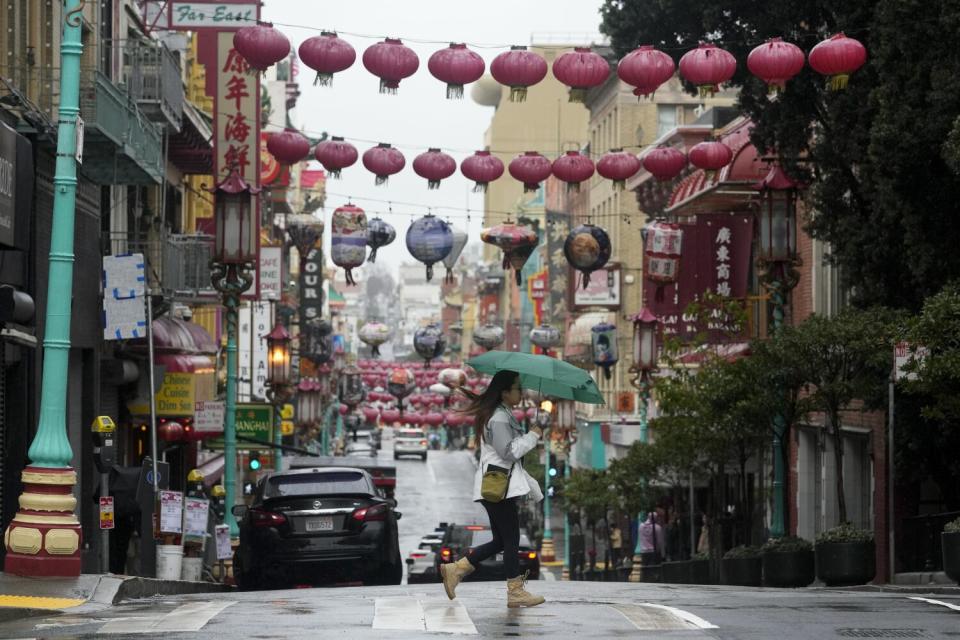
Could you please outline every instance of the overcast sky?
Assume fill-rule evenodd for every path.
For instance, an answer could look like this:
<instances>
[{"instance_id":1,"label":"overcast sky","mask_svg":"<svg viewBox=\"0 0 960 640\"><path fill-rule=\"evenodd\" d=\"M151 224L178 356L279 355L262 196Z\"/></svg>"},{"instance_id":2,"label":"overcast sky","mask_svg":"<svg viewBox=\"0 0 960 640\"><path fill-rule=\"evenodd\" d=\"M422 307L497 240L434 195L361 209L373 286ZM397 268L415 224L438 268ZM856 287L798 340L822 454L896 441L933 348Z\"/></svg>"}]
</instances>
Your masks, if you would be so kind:
<instances>
[{"instance_id":1,"label":"overcast sky","mask_svg":"<svg viewBox=\"0 0 960 640\"><path fill-rule=\"evenodd\" d=\"M378 252L378 258L395 265L413 260L406 251L403 237L412 219L426 214L431 206L435 214L470 232L469 243L479 242L483 203L482 194L471 193L472 183L457 172L436 190L427 190L426 180L412 172L412 159L429 147L440 147L459 161L483 146L483 137L494 111L471 101L468 86L463 100L446 100L445 85L428 73L427 60L433 52L453 42L465 42L485 59L489 70L489 61L512 44L530 45L532 36L581 41L598 34L600 0L487 0L483 2L463 2L459 0L361 0L308 2L303 0L266 0L262 16L286 34L294 47L322 30L335 30L357 50L357 60L350 69L335 75L332 87L313 87L314 72L301 64L300 80L301 94L292 118L306 133L344 136L362 153L379 142L388 142L404 152L407 166L384 186L374 186L374 176L362 166L362 160L343 172L341 180L328 180L324 219L328 230L331 212L350 198L372 218L378 214L397 228L397 241ZM397 95L379 94L379 80L362 67L362 51L387 36L400 38L420 57L420 67L413 76L401 82ZM466 209L472 210L469 228ZM324 233L328 247L330 234Z\"/></svg>"}]
</instances>

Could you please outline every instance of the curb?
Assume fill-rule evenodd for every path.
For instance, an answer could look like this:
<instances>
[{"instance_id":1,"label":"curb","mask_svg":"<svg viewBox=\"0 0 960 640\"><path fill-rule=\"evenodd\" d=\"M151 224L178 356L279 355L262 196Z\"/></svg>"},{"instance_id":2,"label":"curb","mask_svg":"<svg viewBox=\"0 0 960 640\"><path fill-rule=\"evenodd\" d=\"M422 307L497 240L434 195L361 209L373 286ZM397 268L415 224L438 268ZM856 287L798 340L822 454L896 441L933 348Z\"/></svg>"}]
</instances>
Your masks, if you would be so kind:
<instances>
[{"instance_id":1,"label":"curb","mask_svg":"<svg viewBox=\"0 0 960 640\"><path fill-rule=\"evenodd\" d=\"M178 581L138 577L124 579L117 589L110 604L118 604L127 600L145 598L157 596L235 591L235 587L218 583Z\"/></svg>"}]
</instances>

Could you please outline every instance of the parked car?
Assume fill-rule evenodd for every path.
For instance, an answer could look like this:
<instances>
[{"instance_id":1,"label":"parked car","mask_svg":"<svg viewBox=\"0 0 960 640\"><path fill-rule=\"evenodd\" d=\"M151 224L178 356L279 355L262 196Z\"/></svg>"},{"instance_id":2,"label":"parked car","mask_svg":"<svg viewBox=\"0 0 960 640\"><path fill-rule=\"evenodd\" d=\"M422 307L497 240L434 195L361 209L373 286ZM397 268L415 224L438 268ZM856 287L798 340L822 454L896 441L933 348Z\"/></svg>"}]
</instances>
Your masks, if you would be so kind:
<instances>
[{"instance_id":1,"label":"parked car","mask_svg":"<svg viewBox=\"0 0 960 640\"><path fill-rule=\"evenodd\" d=\"M347 442L366 442L372 444L377 450L381 450L381 432L379 428L375 428L373 429L363 429L357 430L347 438Z\"/></svg>"},{"instance_id":2,"label":"parked car","mask_svg":"<svg viewBox=\"0 0 960 640\"><path fill-rule=\"evenodd\" d=\"M403 428L398 431L394 440L394 459L398 459L402 455L416 455L421 457L424 462L427 458L428 446L426 435L422 429L410 428Z\"/></svg>"},{"instance_id":3,"label":"parked car","mask_svg":"<svg viewBox=\"0 0 960 640\"><path fill-rule=\"evenodd\" d=\"M302 584L360 581L369 584L401 584L403 567L399 549L397 521L402 515L395 511L396 501L380 496L370 474L363 469L344 467L317 467L271 473L258 481L251 506L239 505L233 507L233 513L238 518L240 531L239 545L234 558L234 574L240 588L285 587Z\"/></svg>"},{"instance_id":4,"label":"parked car","mask_svg":"<svg viewBox=\"0 0 960 640\"><path fill-rule=\"evenodd\" d=\"M453 562L464 555L471 548L484 544L492 539L492 533L488 525L462 525L452 524L446 529L439 551L436 555L435 568L439 576L439 564ZM525 533L521 533L519 543L519 564L520 574L529 571L528 579L539 580L540 570L539 555ZM506 580L502 552L484 561L465 580Z\"/></svg>"},{"instance_id":5,"label":"parked car","mask_svg":"<svg viewBox=\"0 0 960 640\"><path fill-rule=\"evenodd\" d=\"M377 457L377 451L375 445L369 441L348 441L344 450L344 456L351 457Z\"/></svg>"},{"instance_id":6,"label":"parked car","mask_svg":"<svg viewBox=\"0 0 960 640\"><path fill-rule=\"evenodd\" d=\"M416 550L411 552L406 561L408 568L408 584L431 582L439 582L439 577L436 571L437 564L435 558L443 542L444 529L438 529L422 537Z\"/></svg>"}]
</instances>

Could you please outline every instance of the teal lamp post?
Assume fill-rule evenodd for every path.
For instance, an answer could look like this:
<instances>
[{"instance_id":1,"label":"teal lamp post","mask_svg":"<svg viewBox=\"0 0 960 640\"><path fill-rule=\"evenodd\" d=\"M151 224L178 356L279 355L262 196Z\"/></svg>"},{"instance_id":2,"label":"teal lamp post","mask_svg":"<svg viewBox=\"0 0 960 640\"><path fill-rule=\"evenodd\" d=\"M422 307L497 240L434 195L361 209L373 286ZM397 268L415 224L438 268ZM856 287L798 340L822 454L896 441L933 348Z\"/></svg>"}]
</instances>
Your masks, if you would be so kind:
<instances>
[{"instance_id":1,"label":"teal lamp post","mask_svg":"<svg viewBox=\"0 0 960 640\"><path fill-rule=\"evenodd\" d=\"M634 375L631 384L637 389L640 403L639 414L640 431L639 441L645 445L648 441L648 410L650 398L650 372L656 368L658 352L658 331L659 319L645 306L640 312L633 317L633 363L630 370ZM642 551L639 532L646 515L641 509L637 517L637 533L631 574L629 580L633 582L640 582L642 562Z\"/></svg>"},{"instance_id":2,"label":"teal lamp post","mask_svg":"<svg viewBox=\"0 0 960 640\"><path fill-rule=\"evenodd\" d=\"M544 460L545 477L544 492L544 530L540 553L542 562L555 562L555 552L551 522L551 508L550 485L551 479L549 427L552 421L553 402L549 400L543 400L536 415L536 424L544 430L543 438L545 455Z\"/></svg>"},{"instance_id":3,"label":"teal lamp post","mask_svg":"<svg viewBox=\"0 0 960 640\"><path fill-rule=\"evenodd\" d=\"M754 186L760 193L760 245L758 263L763 272L762 283L769 292L773 319L773 333L777 332L783 324L788 293L798 284L799 275L795 267L799 264L796 249L796 197L798 184L787 176L779 164L774 164L765 178ZM786 491L785 484L787 461L784 443L789 426L781 415L777 415L774 420L773 454L774 476L772 484L773 501L769 536L776 538L786 535Z\"/></svg>"},{"instance_id":4,"label":"teal lamp post","mask_svg":"<svg viewBox=\"0 0 960 640\"><path fill-rule=\"evenodd\" d=\"M77 577L81 569L80 548L81 528L75 514L76 502L72 489L78 479L70 464L73 454L67 434L66 411L72 301L76 188L76 138L79 106L82 6L81 0L64 0L61 51L60 99L58 117L56 166L44 335L40 413L37 431L28 453L31 463L21 472L24 490L19 499L20 508L5 532L5 571L16 575L42 577Z\"/></svg>"},{"instance_id":5,"label":"teal lamp post","mask_svg":"<svg viewBox=\"0 0 960 640\"><path fill-rule=\"evenodd\" d=\"M238 536L239 531L233 508L236 503L237 444L236 437L237 373L238 360L237 353L238 315L241 294L251 286L253 281L252 271L257 254L257 236L259 232L253 198L261 190L246 183L234 167L228 176L211 190L215 198L215 237L214 256L211 261L211 284L221 295L225 312L227 334L226 357L227 372L224 427L224 450L225 524L229 525L232 538Z\"/></svg>"}]
</instances>

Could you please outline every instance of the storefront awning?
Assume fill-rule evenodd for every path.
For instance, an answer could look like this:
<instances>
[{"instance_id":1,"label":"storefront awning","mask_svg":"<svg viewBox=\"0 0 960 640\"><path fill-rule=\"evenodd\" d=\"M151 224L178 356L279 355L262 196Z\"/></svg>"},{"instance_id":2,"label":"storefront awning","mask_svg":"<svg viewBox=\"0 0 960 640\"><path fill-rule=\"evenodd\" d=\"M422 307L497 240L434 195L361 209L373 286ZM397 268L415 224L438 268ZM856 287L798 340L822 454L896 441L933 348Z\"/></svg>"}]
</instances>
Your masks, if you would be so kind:
<instances>
[{"instance_id":1,"label":"storefront awning","mask_svg":"<svg viewBox=\"0 0 960 640\"><path fill-rule=\"evenodd\" d=\"M176 318L168 316L161 316L153 321L152 325L154 349L156 354L164 353L171 354L203 354L212 355L217 352L216 342L202 326ZM129 347L132 351L143 353L147 352L147 343L145 338L130 340Z\"/></svg>"}]
</instances>

